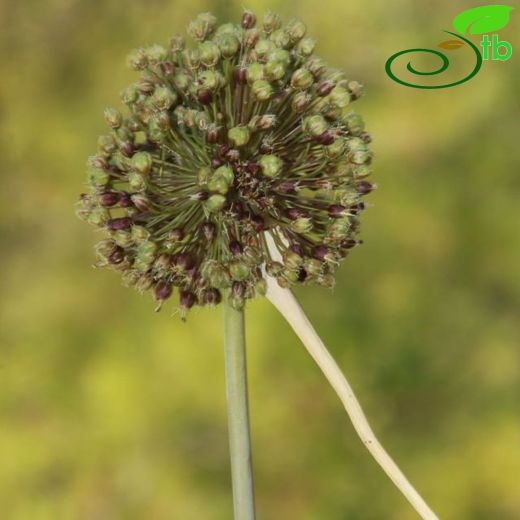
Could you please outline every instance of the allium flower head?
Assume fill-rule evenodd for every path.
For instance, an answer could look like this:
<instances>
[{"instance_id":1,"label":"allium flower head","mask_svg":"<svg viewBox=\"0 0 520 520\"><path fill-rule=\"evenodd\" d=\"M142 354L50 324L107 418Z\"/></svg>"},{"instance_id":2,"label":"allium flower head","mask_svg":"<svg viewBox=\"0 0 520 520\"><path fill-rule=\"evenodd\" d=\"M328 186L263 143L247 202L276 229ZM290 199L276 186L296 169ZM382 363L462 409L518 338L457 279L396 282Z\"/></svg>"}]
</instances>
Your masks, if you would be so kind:
<instances>
[{"instance_id":1,"label":"allium flower head","mask_svg":"<svg viewBox=\"0 0 520 520\"><path fill-rule=\"evenodd\" d=\"M337 265L357 243L358 215L365 208L362 198L374 188L367 180L372 155L362 119L349 107L361 94L361 85L313 55L315 45L302 22L293 19L284 25L276 14L268 13L258 25L254 14L246 10L240 24L216 25L216 18L207 12L198 16L187 28L193 44L186 47L183 36L175 36L167 47L157 45L136 49L128 57L129 66L140 73L140 78L121 93L125 114L114 108L105 110L105 120L111 131L99 138L97 154L88 159L87 191L78 202L78 216L106 232L106 238L96 245L97 264L120 271L126 284L141 291L152 290L160 305L178 290L183 315L192 305L218 304L224 295L235 308L241 308L246 300L265 292L264 272L276 278L282 287L311 282L332 288ZM264 233L271 233L283 261L271 260Z\"/></svg>"}]
</instances>

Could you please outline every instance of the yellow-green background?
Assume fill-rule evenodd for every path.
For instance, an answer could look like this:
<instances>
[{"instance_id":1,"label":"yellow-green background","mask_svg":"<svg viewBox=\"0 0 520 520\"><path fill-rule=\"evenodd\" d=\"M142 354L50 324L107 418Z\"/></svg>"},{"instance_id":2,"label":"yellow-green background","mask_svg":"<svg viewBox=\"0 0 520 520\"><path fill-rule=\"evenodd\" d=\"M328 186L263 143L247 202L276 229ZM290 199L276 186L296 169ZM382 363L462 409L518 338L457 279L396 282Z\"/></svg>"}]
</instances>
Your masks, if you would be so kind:
<instances>
[{"instance_id":1,"label":"yellow-green background","mask_svg":"<svg viewBox=\"0 0 520 520\"><path fill-rule=\"evenodd\" d=\"M221 309L193 311L186 324L164 312L154 315L152 301L120 286L116 273L92 270L94 231L74 217L73 204L83 185L85 158L94 151L97 135L104 131L103 107L118 104L118 92L135 77L125 66L125 55L133 47L155 42L164 43L200 11L211 10L223 21L239 18L243 3L163 0L1 0L0 5L1 270L0 321L0 517L5 520L226 519L232 518L223 372ZM519 119L518 13L513 10L511 24L499 34L516 45L511 61L485 63L480 73L468 83L452 89L428 91L402 87L386 78L383 65L390 54L413 46L434 47L457 13L475 5L470 2L398 0L293 0L247 3L261 15L270 7L286 17L300 16L318 42L318 52L328 61L367 85L367 95L354 106L363 114L374 137L378 191L369 197L370 208L363 217L363 244L342 267L335 291L310 288L297 292L314 323L351 380L384 444L442 519L505 520L520 519L520 340L517 320L520 289L518 211L520 182ZM247 309L250 392L258 515L260 520L405 520L417 517L360 444L336 396L283 320L265 301L256 301Z\"/></svg>"}]
</instances>

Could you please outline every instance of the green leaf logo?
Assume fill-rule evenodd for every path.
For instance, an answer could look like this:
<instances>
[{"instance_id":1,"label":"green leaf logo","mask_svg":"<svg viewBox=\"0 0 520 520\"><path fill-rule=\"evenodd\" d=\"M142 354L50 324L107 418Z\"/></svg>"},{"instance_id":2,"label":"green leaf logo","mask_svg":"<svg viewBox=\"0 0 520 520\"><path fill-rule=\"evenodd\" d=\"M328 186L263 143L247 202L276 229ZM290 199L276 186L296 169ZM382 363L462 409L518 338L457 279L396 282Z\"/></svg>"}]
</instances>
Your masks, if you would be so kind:
<instances>
[{"instance_id":1,"label":"green leaf logo","mask_svg":"<svg viewBox=\"0 0 520 520\"><path fill-rule=\"evenodd\" d=\"M453 21L454 28L461 34L482 34L496 31L508 25L510 12L514 8L506 5L488 5L474 8L464 11L455 17Z\"/></svg>"}]
</instances>

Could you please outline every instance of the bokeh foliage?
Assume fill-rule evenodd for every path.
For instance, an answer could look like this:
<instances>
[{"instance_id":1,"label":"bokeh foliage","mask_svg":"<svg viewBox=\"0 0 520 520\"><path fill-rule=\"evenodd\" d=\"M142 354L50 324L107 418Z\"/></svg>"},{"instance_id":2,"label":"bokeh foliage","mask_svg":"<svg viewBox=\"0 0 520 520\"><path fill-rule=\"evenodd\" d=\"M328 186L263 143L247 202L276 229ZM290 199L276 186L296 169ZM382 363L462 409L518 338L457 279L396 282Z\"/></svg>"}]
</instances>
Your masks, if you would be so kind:
<instances>
[{"instance_id":1,"label":"bokeh foliage","mask_svg":"<svg viewBox=\"0 0 520 520\"><path fill-rule=\"evenodd\" d=\"M116 274L92 270L93 230L73 218L73 204L83 182L85 158L95 149L96 136L103 131L102 108L118 103L118 92L134 78L123 62L129 48L155 42L164 43L200 11L211 10L222 19L240 17L241 2L74 0L1 0L0 17L2 79L0 83L0 144L2 157L0 351L0 517L10 520L83 519L229 519L231 512L223 372L221 310L194 310L185 325L165 312L154 314L152 301L120 286ZM383 73L386 57L401 49L434 45L459 11L474 6L469 2L358 1L272 1L247 4L261 14L269 8L305 20L322 56L367 85L367 97L356 103L375 139L377 192L370 196L362 233L365 242L344 264L334 293L312 287L299 293L306 309L354 384L386 446L443 519L519 519L518 476L520 468L520 366L518 312L520 290L518 204L520 154L518 144L519 60L486 63L477 77L458 88L434 91L411 90L391 82ZM357 440L339 402L280 316L263 300L248 306L250 391L259 519L411 519L416 517ZM518 22L513 11L511 25L499 34L520 48L514 29Z\"/></svg>"}]
</instances>

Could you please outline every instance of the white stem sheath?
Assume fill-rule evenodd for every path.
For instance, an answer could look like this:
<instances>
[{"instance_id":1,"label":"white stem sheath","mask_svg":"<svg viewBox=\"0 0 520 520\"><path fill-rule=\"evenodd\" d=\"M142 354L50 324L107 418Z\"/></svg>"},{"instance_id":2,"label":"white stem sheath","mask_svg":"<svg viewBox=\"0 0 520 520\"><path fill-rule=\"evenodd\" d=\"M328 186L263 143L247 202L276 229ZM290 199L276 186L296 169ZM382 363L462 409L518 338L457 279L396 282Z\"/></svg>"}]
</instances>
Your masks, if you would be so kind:
<instances>
[{"instance_id":1,"label":"white stem sheath","mask_svg":"<svg viewBox=\"0 0 520 520\"><path fill-rule=\"evenodd\" d=\"M438 520L437 516L429 507L386 451L376 437L348 381L320 338L291 291L280 287L274 278L267 276L267 297L292 327L341 400L347 412L356 431L363 443L388 476L424 520ZM266 234L267 240L273 259L278 259L279 254L270 236Z\"/></svg>"}]
</instances>

